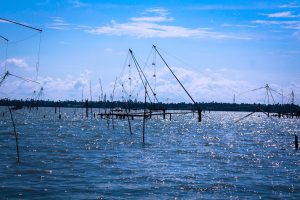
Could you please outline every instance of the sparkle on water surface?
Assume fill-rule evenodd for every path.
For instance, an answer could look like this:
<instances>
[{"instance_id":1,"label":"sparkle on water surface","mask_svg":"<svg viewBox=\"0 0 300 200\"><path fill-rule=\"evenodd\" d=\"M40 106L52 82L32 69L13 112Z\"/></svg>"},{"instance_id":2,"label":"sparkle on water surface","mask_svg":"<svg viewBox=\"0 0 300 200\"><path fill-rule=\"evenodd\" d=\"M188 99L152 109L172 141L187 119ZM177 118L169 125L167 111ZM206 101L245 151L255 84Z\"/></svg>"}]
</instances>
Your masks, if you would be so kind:
<instances>
[{"instance_id":1,"label":"sparkle on water surface","mask_svg":"<svg viewBox=\"0 0 300 200\"><path fill-rule=\"evenodd\" d=\"M238 123L233 122L248 113L224 112L204 112L203 122L199 124L192 114L172 116L172 121L155 116L146 122L145 145L142 144L142 119L131 120L133 135L130 135L127 120L115 119L113 130L111 120L101 119L82 119L82 109L61 108L62 119L59 119L53 108L40 108L36 110L21 109L13 112L19 138L20 158L21 162L17 165L16 158L15 139L12 125L7 108L1 107L1 113L5 111L5 116L0 119L0 199L157 199L220 199L269 198L300 199L300 152L294 149L294 134L300 135L300 119L268 118L263 113L257 113Z\"/></svg>"}]
</instances>

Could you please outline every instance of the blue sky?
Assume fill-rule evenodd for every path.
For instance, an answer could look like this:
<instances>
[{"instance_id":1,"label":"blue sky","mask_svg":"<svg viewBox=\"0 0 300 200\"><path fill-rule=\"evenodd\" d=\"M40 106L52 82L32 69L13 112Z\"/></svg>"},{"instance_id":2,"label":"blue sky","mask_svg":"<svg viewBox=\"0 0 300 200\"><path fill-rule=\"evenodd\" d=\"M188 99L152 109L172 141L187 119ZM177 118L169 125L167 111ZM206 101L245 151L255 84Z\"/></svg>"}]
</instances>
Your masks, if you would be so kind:
<instances>
[{"instance_id":1,"label":"blue sky","mask_svg":"<svg viewBox=\"0 0 300 200\"><path fill-rule=\"evenodd\" d=\"M120 99L125 96L121 85L123 84L127 92L132 91L132 96L142 97L141 83L136 87L128 82L129 72L126 61L128 47L132 49L143 67L149 55L152 60L151 45L156 44L170 65L197 101L206 101L231 102L235 93L237 102L266 102L265 90L247 93L243 92L269 84L275 90L284 93L284 101L289 101L292 89L296 96L296 102L299 103L300 95L300 1L226 1L222 0L206 1L107 1L70 0L62 1L45 0L35 1L15 1L1 0L0 17L13 20L43 29L39 62L39 73L36 79L36 64L38 60L38 53L40 34L36 31L8 23L0 22L0 35L9 39L6 57L6 41L0 40L0 54L1 74L6 66L10 73L37 80L42 84L28 83L13 77L8 78L0 87L0 98L30 98L34 96L33 91L43 87L43 99L81 99L82 87L84 91L84 98L88 98L90 80L92 87L92 99L98 99L100 92L99 77L101 80L104 92L109 96L112 92L115 78L118 77L115 98ZM145 69L149 80L157 92L159 101L190 101L170 75L161 61L156 57L156 81L153 77L154 71L149 60ZM130 72L133 80L138 79L133 67ZM280 95L274 94L275 102L282 102ZM123 67L125 72L121 74Z\"/></svg>"}]
</instances>

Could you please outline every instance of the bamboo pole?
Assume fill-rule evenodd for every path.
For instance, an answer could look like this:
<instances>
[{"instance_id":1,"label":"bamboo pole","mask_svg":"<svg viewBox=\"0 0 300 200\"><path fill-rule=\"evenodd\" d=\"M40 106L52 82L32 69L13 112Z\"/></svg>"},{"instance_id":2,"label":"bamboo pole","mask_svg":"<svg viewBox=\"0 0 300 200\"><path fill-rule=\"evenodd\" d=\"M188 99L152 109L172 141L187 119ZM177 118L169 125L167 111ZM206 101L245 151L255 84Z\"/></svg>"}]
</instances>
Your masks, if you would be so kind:
<instances>
[{"instance_id":1,"label":"bamboo pole","mask_svg":"<svg viewBox=\"0 0 300 200\"><path fill-rule=\"evenodd\" d=\"M11 108L8 107L10 113L12 124L14 129L14 133L16 142L17 159L18 164L20 162L19 153L19 148L18 139L18 135L17 133L15 124L12 113Z\"/></svg>"},{"instance_id":2,"label":"bamboo pole","mask_svg":"<svg viewBox=\"0 0 300 200\"><path fill-rule=\"evenodd\" d=\"M144 107L143 122L143 145L145 142L145 129L146 115L146 109L147 95L147 82L145 85L145 92Z\"/></svg>"}]
</instances>

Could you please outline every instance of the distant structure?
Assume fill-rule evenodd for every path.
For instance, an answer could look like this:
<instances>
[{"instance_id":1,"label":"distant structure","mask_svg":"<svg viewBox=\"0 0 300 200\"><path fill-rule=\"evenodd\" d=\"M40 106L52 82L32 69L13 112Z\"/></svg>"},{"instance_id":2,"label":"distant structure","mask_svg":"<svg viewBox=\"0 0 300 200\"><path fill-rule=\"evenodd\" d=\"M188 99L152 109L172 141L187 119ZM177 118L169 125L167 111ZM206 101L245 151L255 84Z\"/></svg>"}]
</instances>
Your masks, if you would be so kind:
<instances>
[{"instance_id":1,"label":"distant structure","mask_svg":"<svg viewBox=\"0 0 300 200\"><path fill-rule=\"evenodd\" d=\"M237 103L236 102L235 95L234 93L233 100L233 104Z\"/></svg>"},{"instance_id":2,"label":"distant structure","mask_svg":"<svg viewBox=\"0 0 300 200\"><path fill-rule=\"evenodd\" d=\"M293 91L292 90L291 97L291 104L294 105L295 101L295 96Z\"/></svg>"}]
</instances>

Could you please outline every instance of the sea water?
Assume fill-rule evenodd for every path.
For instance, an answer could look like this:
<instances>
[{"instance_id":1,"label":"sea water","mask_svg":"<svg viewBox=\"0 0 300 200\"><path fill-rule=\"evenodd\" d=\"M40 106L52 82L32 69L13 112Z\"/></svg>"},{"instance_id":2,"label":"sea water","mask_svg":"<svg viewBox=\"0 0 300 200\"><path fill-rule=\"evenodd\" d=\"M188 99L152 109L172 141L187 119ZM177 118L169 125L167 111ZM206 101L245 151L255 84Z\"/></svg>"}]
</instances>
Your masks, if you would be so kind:
<instances>
[{"instance_id":1,"label":"sea water","mask_svg":"<svg viewBox=\"0 0 300 200\"><path fill-rule=\"evenodd\" d=\"M142 142L142 119L135 118L131 123L133 135L129 132L128 119L102 119L98 116L85 118L80 108L61 108L61 120L53 108L25 109L13 111L13 118L15 122L19 141L20 163L17 163L16 142L11 119L7 107L0 107L0 199L262 199L278 198L283 199L300 199L300 150L294 150L294 134L300 135L300 119L294 119L267 117L262 113L256 113L237 123L234 122L249 113L238 112L205 112L201 124L192 114L172 115L172 120L164 119L159 115L146 120L145 135L145 143ZM98 108L92 110L98 113Z\"/></svg>"}]
</instances>

